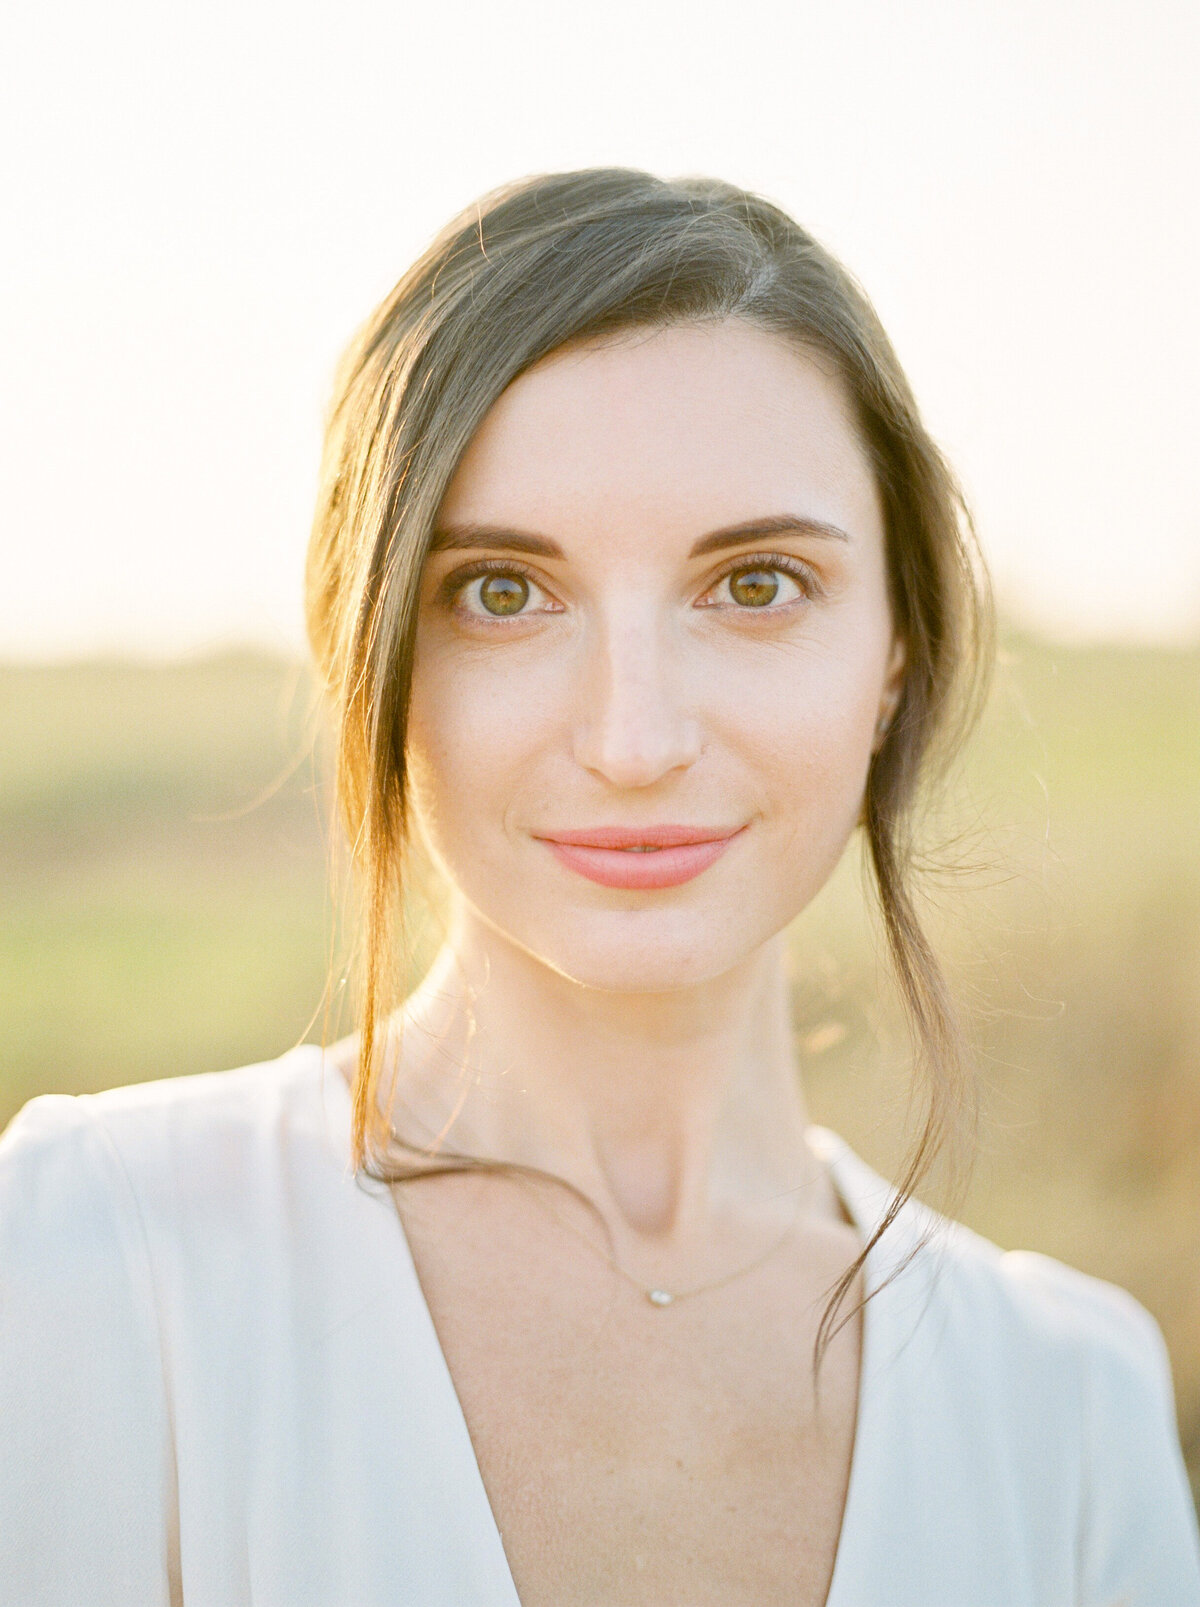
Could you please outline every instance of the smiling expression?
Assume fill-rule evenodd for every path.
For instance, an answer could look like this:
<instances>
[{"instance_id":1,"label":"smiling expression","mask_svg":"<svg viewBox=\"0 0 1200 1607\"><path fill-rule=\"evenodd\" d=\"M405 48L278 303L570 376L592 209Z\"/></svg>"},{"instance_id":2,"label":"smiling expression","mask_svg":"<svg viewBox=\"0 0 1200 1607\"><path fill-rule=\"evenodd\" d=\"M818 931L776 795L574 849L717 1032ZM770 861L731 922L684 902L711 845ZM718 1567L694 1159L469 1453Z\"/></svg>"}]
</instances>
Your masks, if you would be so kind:
<instances>
[{"instance_id":1,"label":"smiling expression","mask_svg":"<svg viewBox=\"0 0 1200 1607\"><path fill-rule=\"evenodd\" d=\"M729 970L789 924L830 876L857 821L878 725L897 703L904 660L889 610L884 527L875 481L839 379L783 338L738 321L633 332L554 353L511 384L485 417L447 489L422 581L408 742L411 801L425 838L464 902L496 934L565 975L603 989L655 991L694 984Z\"/></svg>"}]
</instances>

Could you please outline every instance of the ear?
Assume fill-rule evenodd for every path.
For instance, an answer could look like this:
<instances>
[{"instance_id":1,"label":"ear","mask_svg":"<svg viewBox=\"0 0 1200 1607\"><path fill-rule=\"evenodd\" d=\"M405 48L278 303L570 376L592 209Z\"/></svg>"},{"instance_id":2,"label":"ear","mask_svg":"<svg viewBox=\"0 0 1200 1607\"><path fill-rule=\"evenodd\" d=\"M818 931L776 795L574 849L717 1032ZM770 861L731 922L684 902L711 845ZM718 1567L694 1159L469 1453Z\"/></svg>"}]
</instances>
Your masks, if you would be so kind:
<instances>
[{"instance_id":1,"label":"ear","mask_svg":"<svg viewBox=\"0 0 1200 1607\"><path fill-rule=\"evenodd\" d=\"M884 743L889 727L898 707L903 690L907 655L905 642L897 635L893 639L880 698L872 752L877 753Z\"/></svg>"}]
</instances>

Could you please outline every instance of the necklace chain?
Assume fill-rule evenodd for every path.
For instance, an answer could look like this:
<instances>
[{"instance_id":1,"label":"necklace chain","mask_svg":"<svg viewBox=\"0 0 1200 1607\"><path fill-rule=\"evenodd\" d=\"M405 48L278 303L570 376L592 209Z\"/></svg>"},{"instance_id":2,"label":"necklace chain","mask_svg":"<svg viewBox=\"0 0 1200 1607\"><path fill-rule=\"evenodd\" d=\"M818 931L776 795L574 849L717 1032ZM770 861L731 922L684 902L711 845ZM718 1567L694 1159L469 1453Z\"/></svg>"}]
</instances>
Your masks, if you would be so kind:
<instances>
[{"instance_id":1,"label":"necklace chain","mask_svg":"<svg viewBox=\"0 0 1200 1607\"><path fill-rule=\"evenodd\" d=\"M750 1262L716 1279L680 1290L669 1290L660 1285L647 1286L624 1267L607 1251L557 1212L553 1212L559 1223L577 1236L608 1264L612 1269L639 1291L650 1305L662 1309L698 1294L719 1289L756 1270L776 1254L794 1231L799 1220L803 1201L802 1197L798 1199L794 1214L782 1233L759 1255Z\"/></svg>"},{"instance_id":2,"label":"necklace chain","mask_svg":"<svg viewBox=\"0 0 1200 1607\"><path fill-rule=\"evenodd\" d=\"M780 1235L768 1244L767 1248L748 1263L712 1280L680 1290L670 1290L661 1285L648 1286L625 1268L606 1250L550 1206L550 1213L560 1225L572 1233L607 1263L610 1268L634 1287L650 1305L662 1309L698 1294L715 1291L757 1270L777 1253L794 1231L799 1221L806 1195L811 1189L811 1179L809 1189L798 1187L796 1208L790 1220ZM401 1138L393 1126L392 1135Z\"/></svg>"}]
</instances>

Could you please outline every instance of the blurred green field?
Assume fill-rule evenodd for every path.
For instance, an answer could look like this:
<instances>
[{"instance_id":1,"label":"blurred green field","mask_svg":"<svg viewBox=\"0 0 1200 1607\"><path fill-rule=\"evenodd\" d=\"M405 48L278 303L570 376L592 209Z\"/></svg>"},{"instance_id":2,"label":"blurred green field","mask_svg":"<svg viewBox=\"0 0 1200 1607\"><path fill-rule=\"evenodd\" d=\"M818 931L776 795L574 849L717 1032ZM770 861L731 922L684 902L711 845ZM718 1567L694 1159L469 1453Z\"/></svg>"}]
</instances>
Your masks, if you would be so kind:
<instances>
[{"instance_id":1,"label":"blurred green field","mask_svg":"<svg viewBox=\"0 0 1200 1607\"><path fill-rule=\"evenodd\" d=\"M985 1099L982 1144L963 1218L1000 1244L1040 1249L1128 1288L1159 1317L1172 1352L1182 1433L1195 1489L1200 1490L1200 651L1076 649L1009 636L984 726L936 824L952 842L930 882L930 917L969 1017ZM310 691L299 666L245 654L163 666L100 662L51 667L0 666L0 1124L38 1091L78 1091L272 1058L301 1037L320 1037L333 915L327 884L327 799L318 761L306 756ZM811 1110L882 1170L894 1173L905 1139L905 1040L863 905L855 853L794 929L792 951L798 1034Z\"/></svg>"}]
</instances>

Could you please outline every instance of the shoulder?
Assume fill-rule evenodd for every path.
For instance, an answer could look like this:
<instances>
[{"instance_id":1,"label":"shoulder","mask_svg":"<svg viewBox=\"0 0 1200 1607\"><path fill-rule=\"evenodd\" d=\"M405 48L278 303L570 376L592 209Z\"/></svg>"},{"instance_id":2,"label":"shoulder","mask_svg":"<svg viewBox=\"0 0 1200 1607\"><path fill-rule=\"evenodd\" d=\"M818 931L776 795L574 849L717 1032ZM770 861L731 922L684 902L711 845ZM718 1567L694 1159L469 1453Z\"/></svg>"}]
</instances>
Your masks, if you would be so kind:
<instances>
[{"instance_id":1,"label":"shoulder","mask_svg":"<svg viewBox=\"0 0 1200 1607\"><path fill-rule=\"evenodd\" d=\"M29 1371L55 1363L71 1364L72 1337L85 1331L98 1350L135 1344L153 1351L153 1294L137 1206L118 1153L84 1099L49 1094L30 1101L13 1119L0 1139L0 1336L8 1377L13 1377L13 1357L19 1353Z\"/></svg>"},{"instance_id":2,"label":"shoulder","mask_svg":"<svg viewBox=\"0 0 1200 1607\"><path fill-rule=\"evenodd\" d=\"M883 1236L876 1264L879 1279L895 1278L884 1294L897 1350L909 1350L906 1409L946 1428L946 1443L970 1446L973 1461L989 1464L990 1490L1018 1490L1024 1532L1072 1533L1083 1601L1200 1601L1200 1542L1176 1425L1171 1370L1162 1332L1151 1314L1129 1291L1037 1251L1006 1249L917 1201L909 1201ZM893 1189L843 1146L834 1163L865 1228L878 1224Z\"/></svg>"},{"instance_id":3,"label":"shoulder","mask_svg":"<svg viewBox=\"0 0 1200 1607\"><path fill-rule=\"evenodd\" d=\"M31 1099L16 1115L0 1138L0 1169L38 1169L70 1154L106 1153L110 1166L139 1168L154 1156L178 1159L183 1149L189 1160L203 1161L207 1151L228 1161L234 1147L285 1135L298 1139L335 1128L332 1118L346 1094L316 1048L304 1045L273 1060L228 1070L155 1080L82 1095L47 1094Z\"/></svg>"},{"instance_id":4,"label":"shoulder","mask_svg":"<svg viewBox=\"0 0 1200 1607\"><path fill-rule=\"evenodd\" d=\"M941 1270L947 1278L946 1299L962 1308L964 1323L977 1334L988 1324L995 1336L990 1345L1005 1373L1016 1382L1028 1381L1028 1392L1043 1395L1059 1421L1068 1418L1086 1467L1097 1467L1096 1452L1105 1442L1124 1447L1152 1435L1162 1450L1178 1451L1171 1368L1163 1335L1155 1316L1126 1289L1037 1251L1003 1250L957 1223L946 1227Z\"/></svg>"},{"instance_id":5,"label":"shoulder","mask_svg":"<svg viewBox=\"0 0 1200 1607\"><path fill-rule=\"evenodd\" d=\"M1038 1331L1054 1334L1076 1357L1080 1410L1081 1501L1079 1555L1081 1573L1099 1600L1200 1602L1200 1534L1178 1433L1170 1359L1160 1326L1148 1310L1124 1289L1035 1252L1014 1251L1003 1254L1000 1264L1008 1297Z\"/></svg>"},{"instance_id":6,"label":"shoulder","mask_svg":"<svg viewBox=\"0 0 1200 1607\"><path fill-rule=\"evenodd\" d=\"M98 1599L158 1600L165 1524L162 1500L169 1481L170 1431L154 1279L138 1204L119 1153L87 1099L43 1095L24 1106L0 1139L0 1511L20 1514L20 1521L0 1526L0 1574L19 1600L82 1600L81 1583L87 1578Z\"/></svg>"},{"instance_id":7,"label":"shoulder","mask_svg":"<svg viewBox=\"0 0 1200 1607\"><path fill-rule=\"evenodd\" d=\"M140 1328L173 1358L175 1387L210 1376L215 1355L245 1372L250 1357L332 1330L363 1300L380 1298L404 1278L395 1254L396 1214L388 1191L353 1169L350 1153L351 1098L347 1085L316 1047L305 1046L270 1062L220 1072L140 1084L75 1098L45 1095L23 1107L0 1142L0 1290L23 1289L29 1314L21 1332L73 1331L81 1345L98 1332L108 1336ZM405 1311L420 1311L419 1303L405 1291Z\"/></svg>"},{"instance_id":8,"label":"shoulder","mask_svg":"<svg viewBox=\"0 0 1200 1607\"><path fill-rule=\"evenodd\" d=\"M321 1056L314 1050L259 1067L139 1085L86 1096L45 1095L27 1102L0 1137L0 1511L20 1518L0 1526L0 1575L15 1601L167 1601L180 1435L192 1448L189 1479L206 1465L220 1468L269 1371L247 1382L263 1306L256 1298L280 1260L279 1201L288 1198L287 1167L342 1181L334 1125L323 1126ZM327 1144L333 1164L312 1167L313 1145ZM308 1205L318 1223L330 1214L324 1195ZM349 1237L343 1232L326 1262L336 1267ZM317 1235L309 1232L296 1256L311 1256ZM268 1359L277 1372L282 1351L276 1344ZM218 1456L202 1450L213 1439L222 1445ZM326 1093L336 1113L337 1088Z\"/></svg>"},{"instance_id":9,"label":"shoulder","mask_svg":"<svg viewBox=\"0 0 1200 1607\"><path fill-rule=\"evenodd\" d=\"M1148 1309L1123 1287L1084 1272L1044 1254L1027 1250L999 1251L991 1262L1000 1298L1017 1321L1036 1334L1069 1347L1101 1374L1140 1380L1151 1386L1170 1374L1166 1348L1159 1325Z\"/></svg>"},{"instance_id":10,"label":"shoulder","mask_svg":"<svg viewBox=\"0 0 1200 1607\"><path fill-rule=\"evenodd\" d=\"M79 1262L96 1278L120 1260L128 1268L137 1263L148 1231L163 1213L186 1215L207 1205L236 1209L239 1192L277 1173L295 1151L321 1144L331 1156L338 1152L338 1090L325 1084L319 1051L305 1049L260 1065L116 1088L92 1096L42 1095L25 1104L0 1138L0 1251L9 1277L23 1261L43 1281L57 1269L77 1271Z\"/></svg>"},{"instance_id":11,"label":"shoulder","mask_svg":"<svg viewBox=\"0 0 1200 1607\"><path fill-rule=\"evenodd\" d=\"M83 1102L70 1096L48 1095L31 1100L14 1118L0 1140L0 1274L12 1305L31 1296L34 1283L45 1292L57 1283L85 1304L119 1281L137 1280L137 1234L128 1194L116 1156Z\"/></svg>"},{"instance_id":12,"label":"shoulder","mask_svg":"<svg viewBox=\"0 0 1200 1607\"><path fill-rule=\"evenodd\" d=\"M1162 1332L1154 1316L1127 1289L1040 1252L1023 1249L1005 1250L969 1228L926 1210L922 1213L929 1228L931 1302L963 1349L970 1346L1006 1389L1017 1410L1034 1405L1069 1431L1072 1442L1085 1445L1096 1433L1116 1435L1143 1430L1151 1418L1175 1435L1171 1371Z\"/></svg>"},{"instance_id":13,"label":"shoulder","mask_svg":"<svg viewBox=\"0 0 1200 1607\"><path fill-rule=\"evenodd\" d=\"M1102 1368L1153 1380L1161 1371L1167 1355L1159 1326L1148 1310L1126 1289L1040 1252L1021 1249L1005 1250L959 1222L952 1222L927 1212L933 1220L934 1275L945 1279L947 1298L959 1302L971 1319L996 1322L998 1335L1011 1346L1032 1353L1064 1355Z\"/></svg>"},{"instance_id":14,"label":"shoulder","mask_svg":"<svg viewBox=\"0 0 1200 1607\"><path fill-rule=\"evenodd\" d=\"M1147 1309L1123 1288L1039 1252L1004 1249L979 1233L910 1198L887 1229L875 1255L877 1281L895 1274L902 1304L915 1313L928 1311L936 1327L994 1360L1002 1353L1017 1359L1068 1360L1076 1371L1084 1358L1101 1370L1161 1381L1166 1352L1159 1326ZM817 1148L827 1157L861 1234L868 1235L882 1218L896 1191L835 1135L821 1129Z\"/></svg>"}]
</instances>

